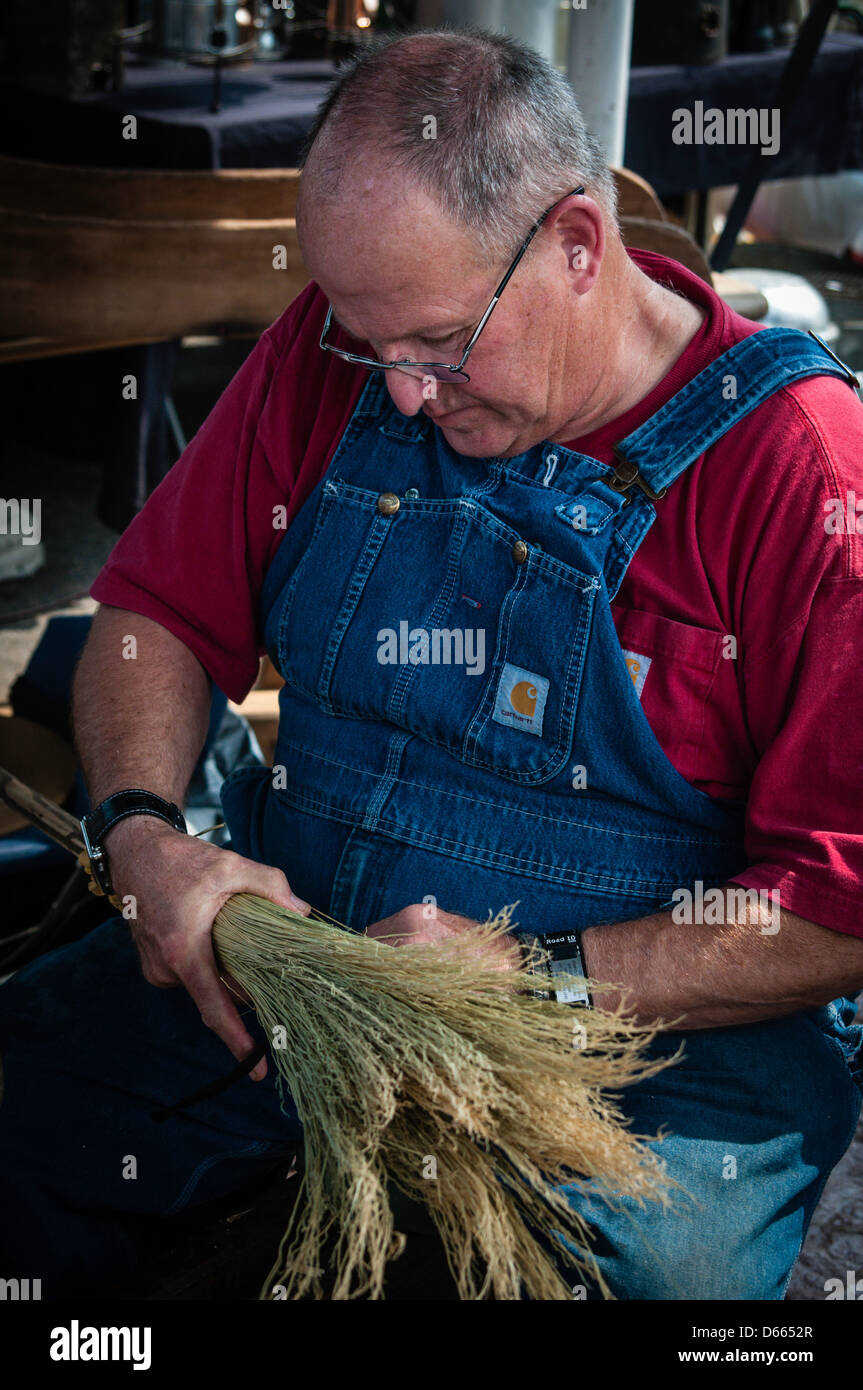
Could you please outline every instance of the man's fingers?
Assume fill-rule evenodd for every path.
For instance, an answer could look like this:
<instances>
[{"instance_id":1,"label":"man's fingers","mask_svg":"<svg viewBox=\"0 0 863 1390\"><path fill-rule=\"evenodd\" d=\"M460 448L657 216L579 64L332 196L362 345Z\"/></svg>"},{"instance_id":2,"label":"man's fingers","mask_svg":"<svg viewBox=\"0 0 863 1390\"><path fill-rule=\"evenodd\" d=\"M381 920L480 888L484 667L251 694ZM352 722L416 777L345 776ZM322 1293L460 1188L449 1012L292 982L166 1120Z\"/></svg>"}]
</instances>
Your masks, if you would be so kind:
<instances>
[{"instance_id":1,"label":"man's fingers","mask_svg":"<svg viewBox=\"0 0 863 1390\"><path fill-rule=\"evenodd\" d=\"M169 968L162 958L159 952L152 950L146 937L141 933L133 930L132 935L134 944L137 951L142 975L147 982L155 987L165 989L178 987L180 982L175 972Z\"/></svg>"},{"instance_id":2,"label":"man's fingers","mask_svg":"<svg viewBox=\"0 0 863 1390\"><path fill-rule=\"evenodd\" d=\"M232 888L232 892L248 892L268 899L288 910L307 915L311 909L310 904L292 893L287 877L280 870L244 861L248 872L242 878L238 877Z\"/></svg>"},{"instance_id":3,"label":"man's fingers","mask_svg":"<svg viewBox=\"0 0 863 1390\"><path fill-rule=\"evenodd\" d=\"M256 1045L243 1023L229 993L218 976L215 959L210 948L205 955L197 955L185 964L181 978L182 983L199 1008L203 1023L220 1037L237 1061L243 1060ZM267 1072L266 1060L262 1059L250 1074L254 1080L262 1079Z\"/></svg>"}]
</instances>

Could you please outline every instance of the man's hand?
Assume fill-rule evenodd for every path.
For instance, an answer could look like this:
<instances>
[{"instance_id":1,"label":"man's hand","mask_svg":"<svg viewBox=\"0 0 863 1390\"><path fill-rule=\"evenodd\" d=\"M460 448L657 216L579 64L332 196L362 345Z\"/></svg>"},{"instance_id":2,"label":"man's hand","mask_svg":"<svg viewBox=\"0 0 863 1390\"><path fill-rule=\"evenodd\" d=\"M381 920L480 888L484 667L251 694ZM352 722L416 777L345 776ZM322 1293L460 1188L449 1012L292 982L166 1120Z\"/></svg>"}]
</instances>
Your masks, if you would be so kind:
<instances>
[{"instance_id":1,"label":"man's hand","mask_svg":"<svg viewBox=\"0 0 863 1390\"><path fill-rule=\"evenodd\" d=\"M211 928L219 909L234 893L249 892L306 915L310 905L293 896L284 873L179 832L155 817L135 816L123 821L112 829L106 846L115 891L119 896L133 895L135 914L129 922L145 980L158 988L184 987L198 1006L204 1024L218 1034L238 1062L252 1051L255 1043L243 1024L229 990L219 977L212 941ZM249 1075L256 1080L262 1080L268 1069L264 1058Z\"/></svg>"},{"instance_id":2,"label":"man's hand","mask_svg":"<svg viewBox=\"0 0 863 1390\"><path fill-rule=\"evenodd\" d=\"M459 915L446 912L433 904L420 903L408 906L390 917L368 927L365 935L374 939L386 938L386 943L395 946L406 946L432 943L455 936L477 925L475 921ZM522 958L515 939L502 937L495 941L490 948L501 963L494 968L509 970L516 968Z\"/></svg>"}]
</instances>

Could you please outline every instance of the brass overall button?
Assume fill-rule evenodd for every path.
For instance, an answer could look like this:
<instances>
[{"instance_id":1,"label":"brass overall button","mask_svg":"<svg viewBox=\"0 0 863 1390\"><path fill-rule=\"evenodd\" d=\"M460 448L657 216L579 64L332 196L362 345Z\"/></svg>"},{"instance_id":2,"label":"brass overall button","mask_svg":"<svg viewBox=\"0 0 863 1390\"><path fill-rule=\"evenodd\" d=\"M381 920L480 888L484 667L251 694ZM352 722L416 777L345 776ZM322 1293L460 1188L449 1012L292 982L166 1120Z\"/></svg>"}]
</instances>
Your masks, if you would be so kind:
<instances>
[{"instance_id":1,"label":"brass overall button","mask_svg":"<svg viewBox=\"0 0 863 1390\"><path fill-rule=\"evenodd\" d=\"M528 547L524 540L519 539L513 544L512 551L512 557L515 563L519 565L523 564L526 560L528 556Z\"/></svg>"},{"instance_id":2,"label":"brass overall button","mask_svg":"<svg viewBox=\"0 0 863 1390\"><path fill-rule=\"evenodd\" d=\"M379 495L377 502L377 508L380 514L384 516L392 516L396 514L400 507L400 500L398 496L391 492L386 492Z\"/></svg>"}]
</instances>

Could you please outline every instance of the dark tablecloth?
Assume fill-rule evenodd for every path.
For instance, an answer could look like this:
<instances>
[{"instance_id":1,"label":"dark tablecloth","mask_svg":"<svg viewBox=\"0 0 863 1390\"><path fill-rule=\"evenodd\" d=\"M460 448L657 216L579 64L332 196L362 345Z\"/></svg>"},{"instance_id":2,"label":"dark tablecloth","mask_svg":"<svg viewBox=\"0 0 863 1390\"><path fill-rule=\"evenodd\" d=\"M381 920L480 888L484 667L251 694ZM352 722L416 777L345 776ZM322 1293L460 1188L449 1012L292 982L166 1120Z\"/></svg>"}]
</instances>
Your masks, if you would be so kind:
<instances>
[{"instance_id":1,"label":"dark tablecloth","mask_svg":"<svg viewBox=\"0 0 863 1390\"><path fill-rule=\"evenodd\" d=\"M652 67L631 70L625 158L626 166L646 178L660 196L737 183L750 163L752 147L736 145L675 145L671 138L675 108L693 109L697 100L706 108L768 108L772 105L790 49L764 54L736 54L711 67ZM780 152L764 160L764 179L785 178L863 168L863 36L839 34L825 37L805 83L780 134Z\"/></svg>"},{"instance_id":2,"label":"dark tablecloth","mask_svg":"<svg viewBox=\"0 0 863 1390\"><path fill-rule=\"evenodd\" d=\"M249 69L226 69L222 75L221 109L213 114L209 109L213 84L212 69L166 62L130 63L122 92L67 100L19 90L5 81L0 89L0 151L10 155L85 166L172 169L268 168L292 166L336 71L332 62L315 61L257 64ZM123 117L129 113L137 118L137 139L123 139Z\"/></svg>"},{"instance_id":3,"label":"dark tablecloth","mask_svg":"<svg viewBox=\"0 0 863 1390\"><path fill-rule=\"evenodd\" d=\"M295 164L304 138L335 74L334 65L323 60L256 65L246 70L226 70L222 81L222 110L210 113L211 70L168 63L130 63L123 92L65 101L18 90L7 81L0 84L0 151L7 154L79 165L173 169L286 167ZM625 164L648 180L660 195L737 182L749 159L750 147L727 145L674 145L671 137L674 109L703 101L705 108L770 107L790 50L779 50L764 55L732 55L719 64L705 67L638 67L631 72ZM785 177L863 167L863 37L841 34L826 37L793 113L782 132L780 152L767 161L766 177ZM137 116L137 140L122 137L122 117L129 113Z\"/></svg>"}]
</instances>

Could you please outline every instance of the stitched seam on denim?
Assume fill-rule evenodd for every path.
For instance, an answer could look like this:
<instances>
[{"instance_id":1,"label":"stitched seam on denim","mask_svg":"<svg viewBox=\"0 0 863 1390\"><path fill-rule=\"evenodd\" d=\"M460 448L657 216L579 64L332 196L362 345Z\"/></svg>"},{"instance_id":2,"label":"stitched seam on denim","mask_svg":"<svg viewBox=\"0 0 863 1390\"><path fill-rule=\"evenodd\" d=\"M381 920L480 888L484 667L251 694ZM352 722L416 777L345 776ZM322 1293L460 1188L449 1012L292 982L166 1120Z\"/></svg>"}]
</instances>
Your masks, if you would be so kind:
<instances>
[{"instance_id":1,"label":"stitched seam on denim","mask_svg":"<svg viewBox=\"0 0 863 1390\"><path fill-rule=\"evenodd\" d=\"M570 487L560 486L560 472L556 476L556 484L545 485L539 480L514 468L499 465L492 465L495 472L499 474L500 481L504 482L510 477L517 479L521 483L553 499L557 497L561 498L561 503L575 502L597 483L605 483L611 472L609 465L596 461L596 474L592 475L586 470L586 479L573 479ZM609 495L613 498L618 495L610 488Z\"/></svg>"},{"instance_id":2,"label":"stitched seam on denim","mask_svg":"<svg viewBox=\"0 0 863 1390\"><path fill-rule=\"evenodd\" d=\"M733 836L727 839L711 835L700 835L693 837L665 834L647 834L630 829L622 830L597 826L589 821L577 820L557 814L545 814L519 806L517 813L519 820L531 819L556 825L565 825L575 830L585 829L598 833L642 840L649 843L663 843L671 845L689 845L702 847L731 848L737 843ZM456 790L405 778L395 778L394 783L446 798L453 798L500 814L500 803ZM304 758L328 763L364 778L377 779L383 775L338 759L285 738L284 745L297 751ZM279 794L283 795L291 789L279 789Z\"/></svg>"},{"instance_id":3,"label":"stitched seam on denim","mask_svg":"<svg viewBox=\"0 0 863 1390\"><path fill-rule=\"evenodd\" d=\"M640 465L644 476L651 482L676 479L687 465L687 461L678 467L681 456L689 455L689 463L715 444L730 429L783 387L812 375L841 375L829 362L822 350L815 359L814 345L802 335L799 342L792 345L797 356L809 360L793 366L775 355L775 345L781 342L780 353L787 350L782 335L793 331L763 329L740 340L715 359L677 393L647 421L621 442L624 452ZM743 395L728 403L728 410L712 400L709 426L705 427L703 413L697 408L706 395L715 396L715 388L732 364L737 374L744 368L745 384ZM764 331L772 336L771 346L757 341ZM684 436L685 443L668 448L669 440Z\"/></svg>"},{"instance_id":4,"label":"stitched seam on denim","mask_svg":"<svg viewBox=\"0 0 863 1390\"><path fill-rule=\"evenodd\" d=\"M234 1150L226 1154L212 1154L200 1163L189 1178L175 1201L168 1209L168 1214L174 1214L183 1208L187 1203L202 1177L217 1163L266 1151L269 1146L265 1141L255 1141L250 1145L238 1150Z\"/></svg>"},{"instance_id":5,"label":"stitched seam on denim","mask_svg":"<svg viewBox=\"0 0 863 1390\"><path fill-rule=\"evenodd\" d=\"M359 557L353 569L345 598L332 626L317 685L318 698L324 702L329 710L336 708L331 699L330 693L334 671L345 636L362 599L367 581L380 555L391 529L391 519L382 516L378 513L373 521Z\"/></svg>"},{"instance_id":6,"label":"stitched seam on denim","mask_svg":"<svg viewBox=\"0 0 863 1390\"><path fill-rule=\"evenodd\" d=\"M618 540L623 550L612 558L605 573L605 582L609 603L616 594L634 556L638 547L644 539L656 516L656 510L646 497L642 502L638 499L629 506L637 508L629 518L623 517L615 521L613 528L613 537ZM631 545L624 528L633 532L636 540L635 546ZM615 543L613 538L610 547Z\"/></svg>"},{"instance_id":7,"label":"stitched seam on denim","mask_svg":"<svg viewBox=\"0 0 863 1390\"><path fill-rule=\"evenodd\" d=\"M456 858L462 863L472 863L481 867L500 868L561 887L584 888L593 891L613 891L623 896L662 900L677 886L679 875L663 879L619 878L608 874L572 869L545 859L528 859L500 850L495 850L460 841L451 841L446 836L433 836L421 831L409 832L383 818L374 825L374 832L399 844L408 844L425 851L443 853ZM294 795L294 808L340 823L367 828L361 821L361 813L339 809L310 793ZM448 851L453 848L460 851L455 857Z\"/></svg>"},{"instance_id":8,"label":"stitched seam on denim","mask_svg":"<svg viewBox=\"0 0 863 1390\"><path fill-rule=\"evenodd\" d=\"M276 631L276 643L278 659L276 666L284 676L282 668L286 665L288 656L286 636L286 630L291 618L300 578L306 566L305 563L312 550L312 544L316 539L330 511L336 492L335 484L330 480L326 480L322 487L311 537L304 553L289 580L281 598L281 611Z\"/></svg>"},{"instance_id":9,"label":"stitched seam on denim","mask_svg":"<svg viewBox=\"0 0 863 1390\"><path fill-rule=\"evenodd\" d=\"M517 566L513 581L506 592L502 601L497 629L495 650L492 661L492 671L499 670L498 661L502 662L508 654L508 644L512 610L516 600L526 586L528 565ZM495 683L490 677L487 681L483 700L474 717L469 723L462 740L460 752L462 759L473 762L477 760L477 748L479 737L488 724L492 706L496 698Z\"/></svg>"},{"instance_id":10,"label":"stitched seam on denim","mask_svg":"<svg viewBox=\"0 0 863 1390\"><path fill-rule=\"evenodd\" d=\"M398 779L395 770L399 764L403 750L409 740L409 734L397 734L392 737L388 747L386 767L376 790L369 803L366 814L361 823L364 830L373 830L377 827L380 809Z\"/></svg>"},{"instance_id":11,"label":"stitched seam on denim","mask_svg":"<svg viewBox=\"0 0 863 1390\"><path fill-rule=\"evenodd\" d=\"M434 601L423 625L427 631L438 626L438 617L451 606L460 562L463 554L468 532L469 516L461 509L456 515L449 541L449 557L446 571L437 597ZM418 665L407 665L396 677L387 706L388 717L398 724L404 721L404 708L413 682L418 672Z\"/></svg>"},{"instance_id":12,"label":"stitched seam on denim","mask_svg":"<svg viewBox=\"0 0 863 1390\"><path fill-rule=\"evenodd\" d=\"M828 1046L830 1050L842 1063L851 1085L863 1101L863 1085L856 1079L855 1072L860 1066L861 1052L859 1048L855 1051L855 1063L852 1069L852 1063L846 1055L838 1039L827 1033L810 1017L808 1013L804 1013L803 1017L805 1022L811 1026ZM852 1141L858 1125L860 1116L858 1108L857 1116L850 1122L842 1152L844 1153Z\"/></svg>"},{"instance_id":13,"label":"stitched seam on denim","mask_svg":"<svg viewBox=\"0 0 863 1390\"><path fill-rule=\"evenodd\" d=\"M402 840L410 834L411 842L417 842L428 835L430 845L433 839L434 844L453 849L476 848L474 844L443 834L433 834L389 817L379 817L374 828L381 833L389 834L393 840ZM364 812L354 812L345 806L338 806L312 791L291 790L289 796L283 789L279 795L288 796L289 805L300 806L328 819L348 819L359 824ZM683 844L694 852L707 848L720 849L735 849L735 841L711 841L701 840L670 841L670 844ZM666 844L666 837L640 833L629 836L650 844ZM608 830L605 826L587 826L593 834L612 835L628 835L627 831ZM525 863L551 864L549 859L524 859ZM680 886L680 872L669 884L674 888Z\"/></svg>"}]
</instances>

